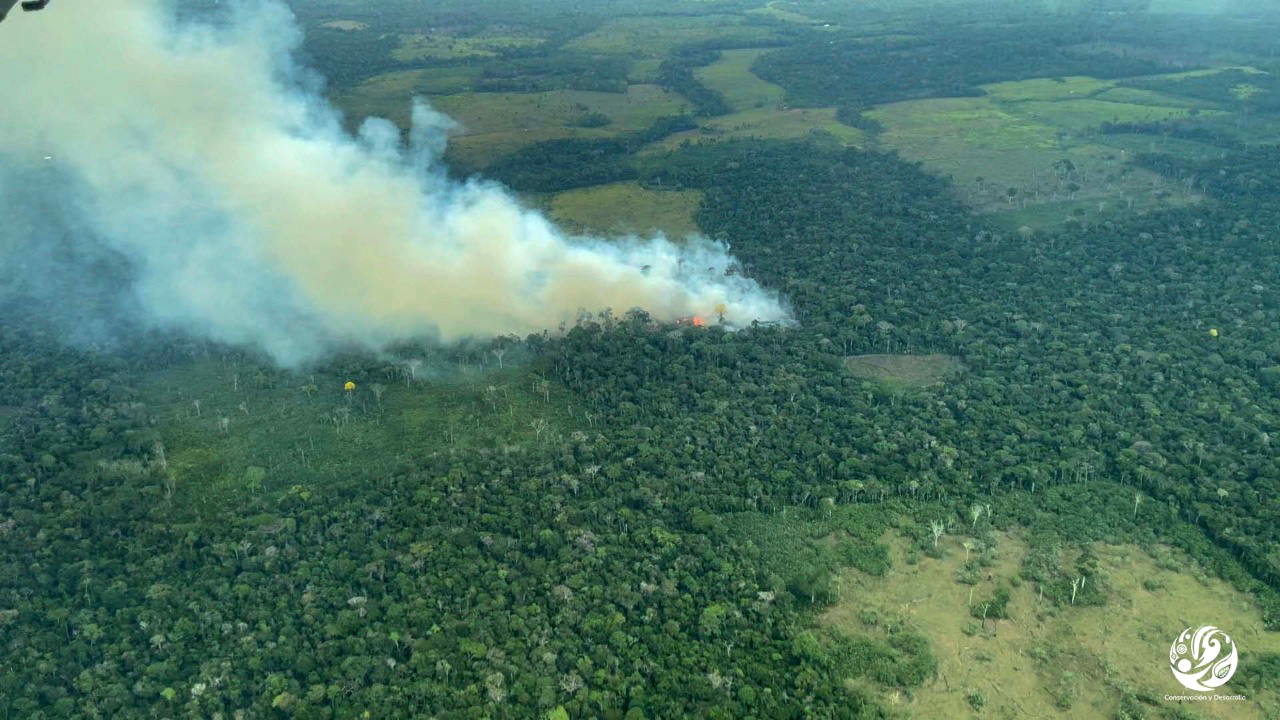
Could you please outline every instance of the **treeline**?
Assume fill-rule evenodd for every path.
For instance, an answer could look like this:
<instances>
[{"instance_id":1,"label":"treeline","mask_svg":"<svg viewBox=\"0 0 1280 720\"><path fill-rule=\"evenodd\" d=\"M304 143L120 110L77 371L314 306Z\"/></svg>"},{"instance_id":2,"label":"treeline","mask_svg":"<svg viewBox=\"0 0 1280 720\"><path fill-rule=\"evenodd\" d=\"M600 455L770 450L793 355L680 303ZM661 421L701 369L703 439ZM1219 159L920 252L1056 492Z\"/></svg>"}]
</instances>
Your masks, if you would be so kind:
<instances>
[{"instance_id":1,"label":"treeline","mask_svg":"<svg viewBox=\"0 0 1280 720\"><path fill-rule=\"evenodd\" d=\"M694 74L694 69L708 65L719 59L721 55L719 50L704 48L690 48L677 51L660 65L657 78L660 85L668 91L679 94L690 101L695 109L695 114L701 117L709 117L727 114L732 110L722 94L705 86Z\"/></svg>"},{"instance_id":2,"label":"treeline","mask_svg":"<svg viewBox=\"0 0 1280 720\"><path fill-rule=\"evenodd\" d=\"M789 103L802 106L840 106L861 107L916 98L977 96L983 93L977 86L988 83L1029 78L1080 75L1100 77L1123 77L1168 71L1168 67L1154 60L1108 53L1092 53L1073 47L1088 40L1073 29L1032 26L1015 35L1003 30L959 29L942 34L882 40L845 33L810 33L794 45L761 56L751 68L756 74L785 88Z\"/></svg>"},{"instance_id":3,"label":"treeline","mask_svg":"<svg viewBox=\"0 0 1280 720\"><path fill-rule=\"evenodd\" d=\"M1273 213L1276 199L1280 197L1280 146L1272 145L1252 148L1199 162L1164 153L1141 153L1133 160L1136 164L1164 175L1181 180L1193 179L1198 187L1217 198L1229 202L1232 207L1248 207L1255 213L1268 216ZM1266 375L1273 384L1276 378Z\"/></svg>"},{"instance_id":4,"label":"treeline","mask_svg":"<svg viewBox=\"0 0 1280 720\"><path fill-rule=\"evenodd\" d=\"M880 135L884 130L883 124L877 120L864 114L872 107L860 104L843 104L837 107L835 116L838 121L848 126L861 130L871 136Z\"/></svg>"},{"instance_id":5,"label":"treeline","mask_svg":"<svg viewBox=\"0 0 1280 720\"><path fill-rule=\"evenodd\" d=\"M1171 77L1136 78L1120 82L1121 86L1146 90L1201 100L1232 109L1265 112L1280 112L1280 80L1275 73L1249 71L1237 69L1229 69L1214 73Z\"/></svg>"},{"instance_id":6,"label":"treeline","mask_svg":"<svg viewBox=\"0 0 1280 720\"><path fill-rule=\"evenodd\" d=\"M375 76L403 68L403 64L393 58L391 54L400 44L397 35L371 30L349 32L332 28L316 27L308 29L300 59L303 65L317 72L334 88L350 87Z\"/></svg>"},{"instance_id":7,"label":"treeline","mask_svg":"<svg viewBox=\"0 0 1280 720\"><path fill-rule=\"evenodd\" d=\"M631 61L627 58L607 56L586 56L573 53L552 52L544 54L486 62L474 85L477 91L504 92L536 92L563 89L604 92L623 93L627 91Z\"/></svg>"},{"instance_id":8,"label":"treeline","mask_svg":"<svg viewBox=\"0 0 1280 720\"><path fill-rule=\"evenodd\" d=\"M1201 121L1193 118L1152 121L1124 122L1114 122L1108 121L1101 124L1097 130L1103 134L1136 134L1166 137L1205 143L1225 148L1243 148L1244 144L1233 132L1213 121Z\"/></svg>"}]
</instances>

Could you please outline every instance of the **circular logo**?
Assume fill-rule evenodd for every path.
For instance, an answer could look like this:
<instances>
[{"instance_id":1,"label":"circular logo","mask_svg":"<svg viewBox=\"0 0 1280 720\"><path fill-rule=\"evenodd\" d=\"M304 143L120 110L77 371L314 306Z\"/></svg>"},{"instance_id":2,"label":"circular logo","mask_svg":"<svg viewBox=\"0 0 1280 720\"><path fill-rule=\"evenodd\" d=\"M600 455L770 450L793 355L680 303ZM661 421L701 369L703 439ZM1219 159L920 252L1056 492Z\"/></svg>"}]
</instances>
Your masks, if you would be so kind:
<instances>
[{"instance_id":1,"label":"circular logo","mask_svg":"<svg viewBox=\"0 0 1280 720\"><path fill-rule=\"evenodd\" d=\"M1170 649L1170 665L1175 678L1185 687L1193 691L1207 692L1220 687L1230 680L1237 668L1238 654L1235 644L1225 632L1213 626L1204 626L1197 628L1187 628L1178 635Z\"/></svg>"}]
</instances>

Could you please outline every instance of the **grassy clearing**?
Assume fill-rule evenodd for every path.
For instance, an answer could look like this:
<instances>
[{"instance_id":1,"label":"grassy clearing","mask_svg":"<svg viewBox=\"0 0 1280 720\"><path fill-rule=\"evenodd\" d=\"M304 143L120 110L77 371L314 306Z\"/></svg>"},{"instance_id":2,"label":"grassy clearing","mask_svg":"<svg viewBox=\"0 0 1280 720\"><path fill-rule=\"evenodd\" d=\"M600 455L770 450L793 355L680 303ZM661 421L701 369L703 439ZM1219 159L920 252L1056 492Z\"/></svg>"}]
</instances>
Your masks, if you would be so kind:
<instances>
[{"instance_id":1,"label":"grassy clearing","mask_svg":"<svg viewBox=\"0 0 1280 720\"><path fill-rule=\"evenodd\" d=\"M750 71L751 64L761 55L771 50L766 49L745 49L724 51L720 60L696 71L695 75L708 87L721 93L732 108L738 111L780 103L785 95L785 89L762 79Z\"/></svg>"},{"instance_id":2,"label":"grassy clearing","mask_svg":"<svg viewBox=\"0 0 1280 720\"><path fill-rule=\"evenodd\" d=\"M368 377L343 377L322 374L262 373L210 358L155 374L142 391L159 413L169 463L177 480L177 488L194 507L244 502L256 493L279 491L296 483L307 483L314 491L329 478L338 483L365 479L396 466L402 460L420 460L434 453L512 451L513 447L554 440L586 424L581 413L574 412L567 394L553 383L541 388L532 374L520 368L453 364L442 359L426 362L407 383L402 368L388 365L388 372ZM358 383L354 393L342 390L347 379ZM539 433L532 423L544 419L548 426Z\"/></svg>"},{"instance_id":3,"label":"grassy clearing","mask_svg":"<svg viewBox=\"0 0 1280 720\"><path fill-rule=\"evenodd\" d=\"M1178 708L1162 698L1166 694L1186 694L1168 670L1168 644L1185 627L1211 623L1228 630L1240 645L1242 668L1252 656L1280 651L1280 635L1263 632L1261 613L1251 599L1218 580L1208 578L1193 563L1165 548L1104 545L1094 547L1100 561L1096 580L1106 584L1110 601L1106 605L1056 607L1038 598L1038 588L1017 578L1027 547L1016 537L994 532L992 549L966 552L959 538L943 537L941 559L915 556L907 542L894 537L889 542L893 563L887 575L878 578L852 569L845 573L842 599L820 619L837 632L855 634L889 626L904 627L928 636L939 665L939 677L909 696L894 688L865 687L910 716L934 718L995 717L1041 718L1116 717L1125 696L1149 699L1151 716ZM1274 718L1280 703L1273 691L1239 702L1194 703L1195 718ZM981 621L971 615L970 595L979 606L1001 589L1009 591L1008 619ZM967 574L977 585L960 584L956 578ZM973 697L980 697L984 706L979 713L973 708Z\"/></svg>"},{"instance_id":4,"label":"grassy clearing","mask_svg":"<svg viewBox=\"0 0 1280 720\"><path fill-rule=\"evenodd\" d=\"M861 378L875 380L894 386L923 387L939 383L962 371L963 367L958 358L941 354L929 355L864 355L845 358L846 368L854 375Z\"/></svg>"},{"instance_id":5,"label":"grassy clearing","mask_svg":"<svg viewBox=\"0 0 1280 720\"><path fill-rule=\"evenodd\" d=\"M1094 99L1110 102L1134 105L1144 105L1164 108L1211 109L1215 108L1214 103L1204 100L1191 99L1154 91L1135 88L1119 87L1113 87L1095 95Z\"/></svg>"},{"instance_id":6,"label":"grassy clearing","mask_svg":"<svg viewBox=\"0 0 1280 720\"><path fill-rule=\"evenodd\" d=\"M462 124L462 135L478 135L556 127L572 127L584 113L599 112L609 116L611 123L605 128L611 132L628 133L648 128L657 118L678 114L687 107L685 102L655 85L632 85L625 93L616 93L564 90L536 93L472 93L452 95L434 99L436 107Z\"/></svg>"},{"instance_id":7,"label":"grassy clearing","mask_svg":"<svg viewBox=\"0 0 1280 720\"><path fill-rule=\"evenodd\" d=\"M671 238L679 238L699 232L693 218L702 201L702 193L698 191L655 191L646 189L634 183L618 183L558 193L551 201L550 214L554 220L574 231L611 234L635 234L645 236L659 231Z\"/></svg>"},{"instance_id":8,"label":"grassy clearing","mask_svg":"<svg viewBox=\"0 0 1280 720\"><path fill-rule=\"evenodd\" d=\"M700 129L675 134L656 144L655 148L676 149L686 142L697 143L739 138L782 139L810 138L828 142L835 146L860 145L865 137L861 131L838 122L835 118L835 110L831 108L779 110L772 107L744 111L704 121Z\"/></svg>"},{"instance_id":9,"label":"grassy clearing","mask_svg":"<svg viewBox=\"0 0 1280 720\"><path fill-rule=\"evenodd\" d=\"M802 8L799 3L789 2L782 2L778 0L771 0L764 7L756 8L746 11L748 15L755 15L765 17L777 21L794 24L805 25L826 24L822 21L799 12Z\"/></svg>"},{"instance_id":10,"label":"grassy clearing","mask_svg":"<svg viewBox=\"0 0 1280 720\"><path fill-rule=\"evenodd\" d=\"M388 118L404 129L410 126L411 100L415 95L426 96L435 108L455 119L461 125L450 146L450 156L472 167L483 167L494 159L540 141L570 137L605 137L647 129L657 118L683 113L689 108L686 101L654 85L632 85L625 94L568 90L534 93L467 93L478 70L471 68L438 68L434 69L391 73L373 78L335 100L350 117L378 116ZM587 113L602 112L612 121L603 128L578 128L575 123Z\"/></svg>"},{"instance_id":11,"label":"grassy clearing","mask_svg":"<svg viewBox=\"0 0 1280 720\"><path fill-rule=\"evenodd\" d=\"M1211 76L1230 71L1238 71L1246 74L1255 75L1265 75L1267 72L1256 67L1244 65L1237 66L1222 66L1176 73L1172 73L1159 76L1164 78L1173 79Z\"/></svg>"},{"instance_id":12,"label":"grassy clearing","mask_svg":"<svg viewBox=\"0 0 1280 720\"><path fill-rule=\"evenodd\" d=\"M436 107L457 121L461 126L450 147L450 155L470 167L483 167L497 158L536 142L569 137L605 137L636 132L648 128L657 118L684 113L688 106L681 98L653 85L632 85L625 94L567 90L538 93L470 93L431 98ZM577 120L590 111L602 113L610 117L610 124L601 128L575 128Z\"/></svg>"},{"instance_id":13,"label":"grassy clearing","mask_svg":"<svg viewBox=\"0 0 1280 720\"><path fill-rule=\"evenodd\" d=\"M1127 165L1125 149L1106 146L1107 136L1086 140L1079 139L1087 130L1107 121L1160 119L1185 115L1187 109L1116 103L1084 98L1058 101L1038 100L1012 101L1011 97L1045 97L1057 84L1031 83L1005 83L997 96L909 101L880 107L868 114L886 127L880 142L911 160L923 162L932 171L952 177L961 198L983 212L1003 212L1044 205L1081 202L1065 212L1109 202L1112 208L1136 206L1173 191L1162 177ZM1063 207L1047 209L1025 223L1035 229L1051 218L1058 224L1066 218ZM1065 159L1076 169L1068 173L1054 167ZM1081 92L1093 86L1079 82ZM1010 187L1017 191L1012 198L1007 194Z\"/></svg>"},{"instance_id":14,"label":"grassy clearing","mask_svg":"<svg viewBox=\"0 0 1280 720\"><path fill-rule=\"evenodd\" d=\"M427 69L393 72L373 77L335 98L336 103L350 116L357 117L372 116L389 118L402 128L409 125L411 100L415 96L423 96L469 92L480 68L452 67Z\"/></svg>"},{"instance_id":15,"label":"grassy clearing","mask_svg":"<svg viewBox=\"0 0 1280 720\"><path fill-rule=\"evenodd\" d=\"M1199 157L1215 157L1222 149L1202 144L1148 137L1102 135L1095 132L1103 123L1150 123L1189 117L1194 113L1208 122L1230 122L1232 116L1208 102L1140 89L1117 87L1117 82L1085 77L1063 77L997 83L984 86L984 97L931 99L890 104L868 113L886 128L879 141L940 174L951 176L961 198L981 211L999 214L998 222L1013 227L1048 228L1073 218L1094 221L1126 212L1142 212L1165 205L1199 201L1156 175L1127 165L1130 152L1182 148ZM1257 141L1269 141L1276 133L1264 118L1232 131ZM1217 68L1159 77L1211 76L1234 68ZM1239 69L1256 74L1256 68Z\"/></svg>"},{"instance_id":16,"label":"grassy clearing","mask_svg":"<svg viewBox=\"0 0 1280 720\"><path fill-rule=\"evenodd\" d=\"M1090 97L1112 87L1115 83L1089 77L1077 76L1060 78L1040 78L1028 80L1004 82L982 86L989 96L1000 101L1020 102L1025 101L1048 101L1077 99Z\"/></svg>"},{"instance_id":17,"label":"grassy clearing","mask_svg":"<svg viewBox=\"0 0 1280 720\"><path fill-rule=\"evenodd\" d=\"M676 19L660 17L627 17L609 21L593 32L576 38L565 46L566 50L583 52L655 58L665 57L678 46L718 39L731 39L736 42L765 44L775 38L773 31L765 27L747 25L745 17L736 15L687 16Z\"/></svg>"},{"instance_id":18,"label":"grassy clearing","mask_svg":"<svg viewBox=\"0 0 1280 720\"><path fill-rule=\"evenodd\" d=\"M1034 101L1019 103L1013 111L1023 117L1074 133L1083 133L1106 123L1152 122L1185 117L1191 112L1186 107L1164 107L1116 102L1099 99L1082 99L1058 102L1042 102ZM1225 114L1218 111L1206 110L1200 114L1204 116Z\"/></svg>"},{"instance_id":19,"label":"grassy clearing","mask_svg":"<svg viewBox=\"0 0 1280 720\"><path fill-rule=\"evenodd\" d=\"M628 82L639 84L654 84L658 82L659 71L663 60L662 58L647 58L643 59L635 60L631 65L628 76Z\"/></svg>"},{"instance_id":20,"label":"grassy clearing","mask_svg":"<svg viewBox=\"0 0 1280 720\"><path fill-rule=\"evenodd\" d=\"M937 160L960 155L967 149L1025 150L1029 148L1054 148L1057 144L1055 129L1045 123L1017 115L985 97L916 100L895 103L880 107L866 114L885 125L884 143L913 155L913 159Z\"/></svg>"},{"instance_id":21,"label":"grassy clearing","mask_svg":"<svg viewBox=\"0 0 1280 720\"><path fill-rule=\"evenodd\" d=\"M345 31L361 31L367 29L368 25L362 22L347 20L335 20L322 23L320 27Z\"/></svg>"},{"instance_id":22,"label":"grassy clearing","mask_svg":"<svg viewBox=\"0 0 1280 720\"><path fill-rule=\"evenodd\" d=\"M504 51L537 47L546 42L544 38L531 35L482 35L462 37L435 33L414 33L400 35L400 45L391 54L399 62L412 62L424 60L444 60L499 57Z\"/></svg>"}]
</instances>

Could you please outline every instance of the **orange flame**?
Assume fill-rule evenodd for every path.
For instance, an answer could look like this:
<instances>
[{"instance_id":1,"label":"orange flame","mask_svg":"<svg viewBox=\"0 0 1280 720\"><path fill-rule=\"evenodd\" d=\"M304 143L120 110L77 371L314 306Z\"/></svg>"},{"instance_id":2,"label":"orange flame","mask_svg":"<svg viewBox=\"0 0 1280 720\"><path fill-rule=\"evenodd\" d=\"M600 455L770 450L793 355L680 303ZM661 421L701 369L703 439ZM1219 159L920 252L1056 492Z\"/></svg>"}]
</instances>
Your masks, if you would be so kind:
<instances>
[{"instance_id":1,"label":"orange flame","mask_svg":"<svg viewBox=\"0 0 1280 720\"><path fill-rule=\"evenodd\" d=\"M705 322L701 316L694 315L692 322L695 327L700 327L704 326Z\"/></svg>"}]
</instances>

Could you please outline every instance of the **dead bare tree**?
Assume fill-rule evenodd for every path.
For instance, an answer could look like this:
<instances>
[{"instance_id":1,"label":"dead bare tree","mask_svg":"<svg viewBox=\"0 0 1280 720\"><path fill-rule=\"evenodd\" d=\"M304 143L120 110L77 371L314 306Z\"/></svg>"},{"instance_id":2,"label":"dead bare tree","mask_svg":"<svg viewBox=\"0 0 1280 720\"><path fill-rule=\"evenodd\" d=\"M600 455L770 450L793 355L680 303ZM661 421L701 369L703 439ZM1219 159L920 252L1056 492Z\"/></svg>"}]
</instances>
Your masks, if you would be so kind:
<instances>
[{"instance_id":1,"label":"dead bare tree","mask_svg":"<svg viewBox=\"0 0 1280 720\"><path fill-rule=\"evenodd\" d=\"M546 431L548 427L548 424L546 420L542 418L538 418L530 421L530 427L534 430L536 439L540 439L542 433Z\"/></svg>"}]
</instances>

